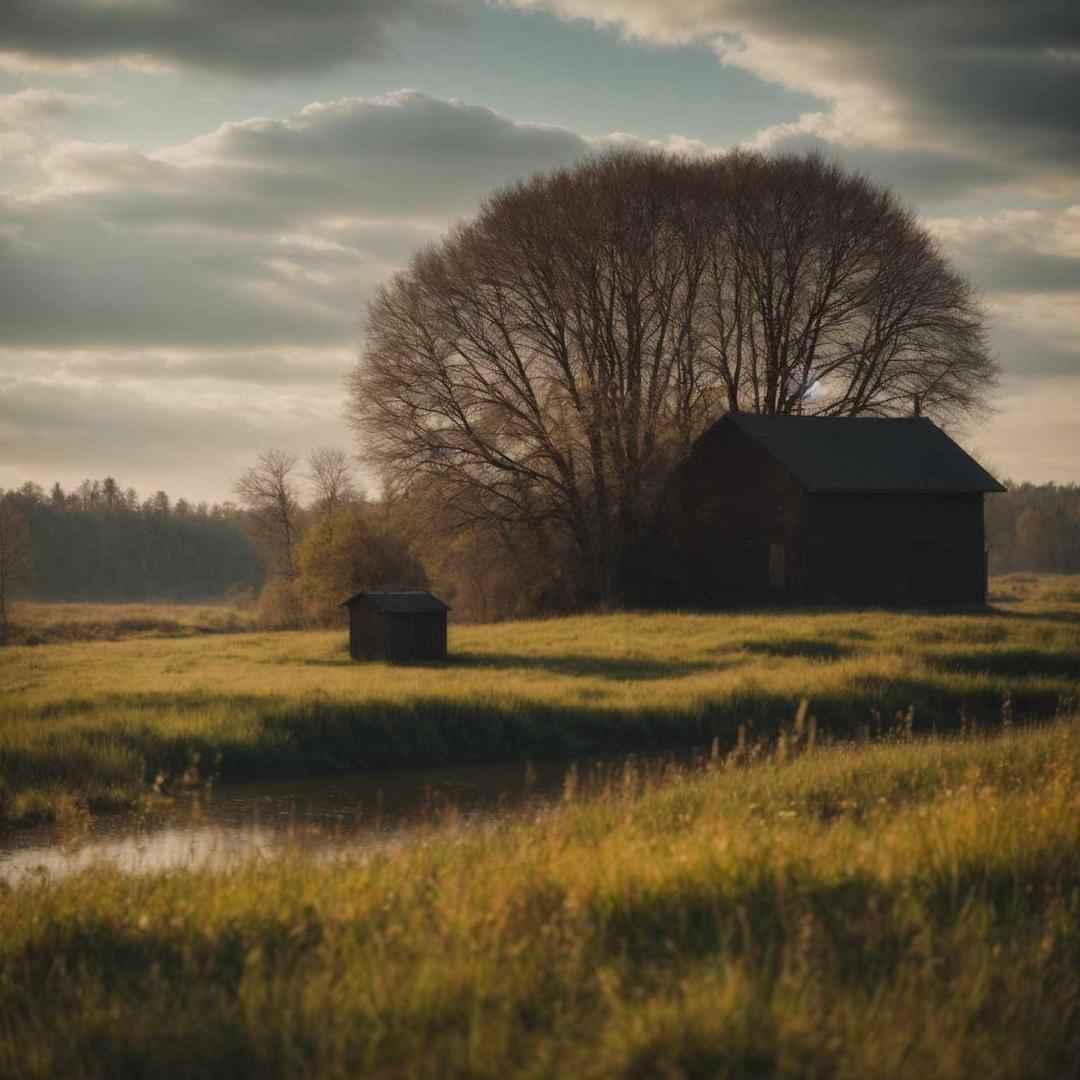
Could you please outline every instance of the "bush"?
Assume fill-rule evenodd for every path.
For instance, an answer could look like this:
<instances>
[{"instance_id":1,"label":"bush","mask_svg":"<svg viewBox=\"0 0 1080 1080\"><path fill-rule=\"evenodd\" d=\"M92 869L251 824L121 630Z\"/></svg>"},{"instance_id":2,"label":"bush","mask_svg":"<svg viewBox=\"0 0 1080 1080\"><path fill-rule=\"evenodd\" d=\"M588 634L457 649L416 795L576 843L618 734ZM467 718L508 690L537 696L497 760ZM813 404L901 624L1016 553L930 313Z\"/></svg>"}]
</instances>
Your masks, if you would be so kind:
<instances>
[{"instance_id":1,"label":"bush","mask_svg":"<svg viewBox=\"0 0 1080 1080\"><path fill-rule=\"evenodd\" d=\"M262 630L280 630L299 629L303 623L301 606L294 585L286 579L278 578L269 581L264 587L259 597L255 624Z\"/></svg>"}]
</instances>

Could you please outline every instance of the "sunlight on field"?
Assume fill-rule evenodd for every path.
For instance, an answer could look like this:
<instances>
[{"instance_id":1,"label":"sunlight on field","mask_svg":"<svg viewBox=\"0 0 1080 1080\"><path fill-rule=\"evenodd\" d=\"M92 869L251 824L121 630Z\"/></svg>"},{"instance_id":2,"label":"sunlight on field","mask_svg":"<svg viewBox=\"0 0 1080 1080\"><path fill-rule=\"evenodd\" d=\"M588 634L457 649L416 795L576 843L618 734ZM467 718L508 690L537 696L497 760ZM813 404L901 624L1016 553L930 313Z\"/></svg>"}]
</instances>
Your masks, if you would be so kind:
<instances>
[{"instance_id":1,"label":"sunlight on field","mask_svg":"<svg viewBox=\"0 0 1080 1080\"><path fill-rule=\"evenodd\" d=\"M808 749L806 735L779 758L743 766L732 760L644 779L629 768L606 792L568 799L561 808L473 830L439 828L406 844L326 864L289 856L229 872L182 870L135 878L99 867L57 884L30 881L9 891L0 904L0 1074L112 1076L136 1066L145 1075L684 1076L1064 1076L1080 1055L1080 727L1075 719L995 736Z\"/></svg>"},{"instance_id":2,"label":"sunlight on field","mask_svg":"<svg viewBox=\"0 0 1080 1080\"><path fill-rule=\"evenodd\" d=\"M351 662L344 631L223 635L7 648L0 657L0 820L16 821L129 805L162 773L167 779L184 773L198 754L198 770L236 779L479 760L508 760L610 749L733 741L740 725L766 735L791 718L799 700L808 696L821 731L840 735L888 729L900 714L918 732L1052 716L1074 707L1080 683L1079 617L1075 578L1044 582L1016 577L1008 588L1029 590L1023 599L982 613L788 612L713 614L618 614L451 628L449 661L408 666Z\"/></svg>"},{"instance_id":3,"label":"sunlight on field","mask_svg":"<svg viewBox=\"0 0 1080 1080\"><path fill-rule=\"evenodd\" d=\"M132 637L177 637L210 633L234 633L252 629L253 613L230 604L72 603L24 602L14 604L11 617L13 643L34 645L97 640L116 640Z\"/></svg>"}]
</instances>

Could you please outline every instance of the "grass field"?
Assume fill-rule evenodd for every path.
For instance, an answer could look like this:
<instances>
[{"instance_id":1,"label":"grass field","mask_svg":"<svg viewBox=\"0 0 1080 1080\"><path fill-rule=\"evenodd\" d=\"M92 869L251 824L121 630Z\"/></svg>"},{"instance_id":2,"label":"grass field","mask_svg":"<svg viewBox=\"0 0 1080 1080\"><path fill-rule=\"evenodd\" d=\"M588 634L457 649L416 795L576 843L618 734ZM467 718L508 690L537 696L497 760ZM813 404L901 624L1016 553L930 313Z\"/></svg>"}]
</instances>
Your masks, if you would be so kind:
<instances>
[{"instance_id":1,"label":"grass field","mask_svg":"<svg viewBox=\"0 0 1080 1080\"><path fill-rule=\"evenodd\" d=\"M10 639L15 644L38 645L102 640L113 641L135 637L181 637L201 634L234 633L253 629L254 612L230 604L72 603L50 603L25 601L12 605Z\"/></svg>"},{"instance_id":2,"label":"grass field","mask_svg":"<svg viewBox=\"0 0 1080 1080\"><path fill-rule=\"evenodd\" d=\"M1047 718L1075 710L1080 680L1080 581L1016 576L994 586L1004 597L998 608L975 614L868 612L781 612L722 614L623 614L452 628L448 662L407 666L354 663L348 658L344 631L153 638L5 648L0 655L0 823L11 825L133 806L154 784L166 787L193 770L231 780L362 769L563 755L597 750L734 743L742 726L752 739L777 732L806 696L822 736L873 735L898 725L924 733Z\"/></svg>"},{"instance_id":3,"label":"grass field","mask_svg":"<svg viewBox=\"0 0 1080 1080\"><path fill-rule=\"evenodd\" d=\"M1080 1055L1080 724L1074 719L1000 734L807 749L808 728L785 756L742 766L730 762L643 779L629 772L608 790L519 820L466 830L445 827L364 857L315 864L301 853L229 872L188 869L135 878L102 867L55 884L32 880L0 894L0 1076L537 1076L1060 1077L1074 1075ZM953 624L931 621L926 631L948 635Z\"/></svg>"}]
</instances>

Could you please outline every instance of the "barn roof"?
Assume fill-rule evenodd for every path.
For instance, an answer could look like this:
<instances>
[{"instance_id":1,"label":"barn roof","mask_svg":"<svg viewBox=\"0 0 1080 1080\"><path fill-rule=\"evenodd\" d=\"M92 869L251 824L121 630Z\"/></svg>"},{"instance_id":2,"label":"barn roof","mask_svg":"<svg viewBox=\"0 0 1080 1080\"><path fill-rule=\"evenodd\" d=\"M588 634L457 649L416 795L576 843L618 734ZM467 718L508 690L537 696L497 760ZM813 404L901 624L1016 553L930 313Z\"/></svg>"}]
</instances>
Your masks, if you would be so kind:
<instances>
[{"instance_id":1,"label":"barn roof","mask_svg":"<svg viewBox=\"0 0 1080 1080\"><path fill-rule=\"evenodd\" d=\"M450 610L449 606L430 593L422 590L376 591L364 590L344 601L342 606L349 606L363 598L385 612L394 613L424 613L445 612Z\"/></svg>"},{"instance_id":2,"label":"barn roof","mask_svg":"<svg viewBox=\"0 0 1080 1080\"><path fill-rule=\"evenodd\" d=\"M808 491L863 493L935 493L1000 492L1006 489L928 418L826 417L732 413L721 419L735 425L785 467Z\"/></svg>"}]
</instances>

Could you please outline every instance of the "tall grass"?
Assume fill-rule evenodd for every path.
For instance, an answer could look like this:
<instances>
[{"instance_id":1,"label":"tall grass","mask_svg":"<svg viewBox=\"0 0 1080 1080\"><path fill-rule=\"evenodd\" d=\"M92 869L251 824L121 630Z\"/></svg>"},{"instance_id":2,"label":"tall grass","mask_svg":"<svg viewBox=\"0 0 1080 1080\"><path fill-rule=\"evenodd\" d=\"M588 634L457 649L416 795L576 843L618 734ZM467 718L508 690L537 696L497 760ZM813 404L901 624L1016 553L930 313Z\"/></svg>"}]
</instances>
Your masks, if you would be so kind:
<instances>
[{"instance_id":1,"label":"tall grass","mask_svg":"<svg viewBox=\"0 0 1080 1080\"><path fill-rule=\"evenodd\" d=\"M402 846L330 863L311 863L302 853L228 873L190 869L134 878L101 868L55 884L30 881L0 896L0 1074L30 1076L627 1076L1047 1077L1071 1075L1080 1057L1080 724L1075 719L988 737L914 739L886 745L845 744L742 766L719 759L712 767L643 778L629 771L606 790L522 820L463 831L443 827Z\"/></svg>"},{"instance_id":2,"label":"tall grass","mask_svg":"<svg viewBox=\"0 0 1080 1080\"><path fill-rule=\"evenodd\" d=\"M353 663L342 632L255 634L8 648L0 656L0 823L19 823L130 806L157 782L166 787L195 763L200 773L235 779L484 760L508 760L615 749L734 742L741 726L754 736L775 733L807 696L820 732L834 736L874 734L902 722L921 733L1046 718L1071 708L1080 687L1080 606L1063 601L970 614L871 612L782 612L723 614L624 614L452 628L448 662L407 666Z\"/></svg>"}]
</instances>

